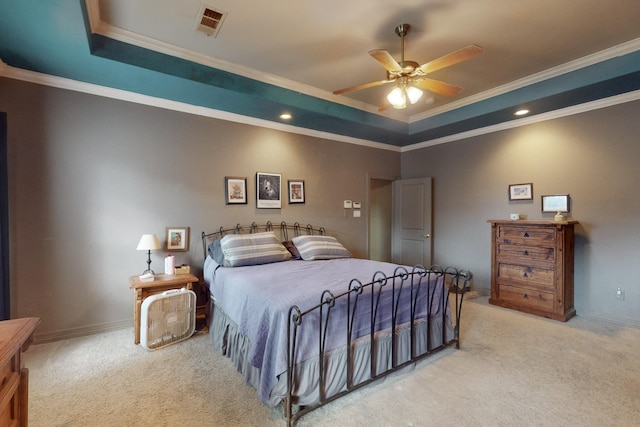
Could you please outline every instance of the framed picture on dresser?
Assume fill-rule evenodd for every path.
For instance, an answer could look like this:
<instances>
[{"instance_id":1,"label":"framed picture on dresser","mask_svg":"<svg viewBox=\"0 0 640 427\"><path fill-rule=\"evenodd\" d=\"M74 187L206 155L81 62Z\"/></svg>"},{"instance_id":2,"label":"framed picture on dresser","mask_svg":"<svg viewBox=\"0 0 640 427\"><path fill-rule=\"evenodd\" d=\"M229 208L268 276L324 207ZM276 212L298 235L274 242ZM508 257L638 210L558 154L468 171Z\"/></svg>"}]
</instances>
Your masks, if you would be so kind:
<instances>
[{"instance_id":1,"label":"framed picture on dresser","mask_svg":"<svg viewBox=\"0 0 640 427\"><path fill-rule=\"evenodd\" d=\"M545 195L541 196L542 212L563 212L565 213L570 211L569 206L570 201L568 193L563 195Z\"/></svg>"}]
</instances>

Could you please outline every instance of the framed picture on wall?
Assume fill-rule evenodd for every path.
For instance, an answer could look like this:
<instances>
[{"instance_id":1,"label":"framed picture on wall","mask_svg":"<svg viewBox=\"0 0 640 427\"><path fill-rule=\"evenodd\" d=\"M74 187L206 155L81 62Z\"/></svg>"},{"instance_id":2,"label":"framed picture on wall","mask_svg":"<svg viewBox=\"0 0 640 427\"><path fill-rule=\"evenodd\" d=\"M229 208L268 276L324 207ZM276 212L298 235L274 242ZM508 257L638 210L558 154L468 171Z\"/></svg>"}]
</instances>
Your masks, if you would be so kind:
<instances>
[{"instance_id":1,"label":"framed picture on wall","mask_svg":"<svg viewBox=\"0 0 640 427\"><path fill-rule=\"evenodd\" d=\"M525 183L523 184L515 184L509 185L509 201L516 200L533 200L533 187L532 183Z\"/></svg>"},{"instance_id":2,"label":"framed picture on wall","mask_svg":"<svg viewBox=\"0 0 640 427\"><path fill-rule=\"evenodd\" d=\"M226 204L247 204L247 178L231 177L225 177L225 196Z\"/></svg>"},{"instance_id":3,"label":"framed picture on wall","mask_svg":"<svg viewBox=\"0 0 640 427\"><path fill-rule=\"evenodd\" d=\"M166 247L167 251L175 252L188 251L189 247L189 227L166 227Z\"/></svg>"},{"instance_id":4,"label":"framed picture on wall","mask_svg":"<svg viewBox=\"0 0 640 427\"><path fill-rule=\"evenodd\" d=\"M305 203L305 193L304 180L288 180L288 200L290 204L301 203Z\"/></svg>"},{"instance_id":5,"label":"framed picture on wall","mask_svg":"<svg viewBox=\"0 0 640 427\"><path fill-rule=\"evenodd\" d=\"M257 172L256 175L256 190L257 208L269 208L276 209L281 208L281 174Z\"/></svg>"}]
</instances>

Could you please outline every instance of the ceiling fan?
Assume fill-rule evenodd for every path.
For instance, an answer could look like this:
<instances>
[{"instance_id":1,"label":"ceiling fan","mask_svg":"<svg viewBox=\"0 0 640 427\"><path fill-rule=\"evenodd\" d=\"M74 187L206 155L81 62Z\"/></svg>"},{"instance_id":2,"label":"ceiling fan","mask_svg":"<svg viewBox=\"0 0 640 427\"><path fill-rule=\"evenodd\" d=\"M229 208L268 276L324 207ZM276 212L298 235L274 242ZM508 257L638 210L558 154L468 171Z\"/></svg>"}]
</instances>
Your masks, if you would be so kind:
<instances>
[{"instance_id":1,"label":"ceiling fan","mask_svg":"<svg viewBox=\"0 0 640 427\"><path fill-rule=\"evenodd\" d=\"M404 38L412 27L408 24L401 24L395 27L395 32L401 39L401 59L398 63L387 50L381 49L372 50L368 53L381 64L387 71L387 79L372 82L334 91L335 95L366 89L390 83L396 83L395 87L380 106L379 110L382 111L391 106L398 109L406 108L408 102L412 104L416 103L423 94L422 89L447 96L455 96L463 89L461 87L426 77L429 73L470 59L482 53L482 48L476 45L470 45L434 60L421 65L413 61L404 61Z\"/></svg>"}]
</instances>

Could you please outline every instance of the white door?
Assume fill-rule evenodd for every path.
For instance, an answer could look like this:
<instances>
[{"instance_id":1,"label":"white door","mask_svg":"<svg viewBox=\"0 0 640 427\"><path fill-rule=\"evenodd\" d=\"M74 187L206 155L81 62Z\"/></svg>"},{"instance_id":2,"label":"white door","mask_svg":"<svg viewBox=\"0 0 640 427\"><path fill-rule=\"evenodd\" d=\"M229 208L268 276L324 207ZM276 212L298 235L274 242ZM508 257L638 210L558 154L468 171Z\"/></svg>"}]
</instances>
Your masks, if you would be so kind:
<instances>
[{"instance_id":1,"label":"white door","mask_svg":"<svg viewBox=\"0 0 640 427\"><path fill-rule=\"evenodd\" d=\"M432 181L430 177L399 180L393 182L393 208L392 231L392 259L394 263L412 266L418 264L422 264L427 268L431 266L432 202Z\"/></svg>"}]
</instances>

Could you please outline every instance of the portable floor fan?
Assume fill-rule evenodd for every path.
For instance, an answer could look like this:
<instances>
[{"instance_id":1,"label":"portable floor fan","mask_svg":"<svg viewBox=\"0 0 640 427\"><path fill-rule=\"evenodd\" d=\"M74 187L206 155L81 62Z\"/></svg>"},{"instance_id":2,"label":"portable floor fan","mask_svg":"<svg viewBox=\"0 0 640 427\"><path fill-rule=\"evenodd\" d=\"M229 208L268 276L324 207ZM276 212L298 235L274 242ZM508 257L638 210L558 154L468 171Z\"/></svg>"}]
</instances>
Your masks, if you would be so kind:
<instances>
[{"instance_id":1,"label":"portable floor fan","mask_svg":"<svg viewBox=\"0 0 640 427\"><path fill-rule=\"evenodd\" d=\"M183 288L168 291L155 295L150 296L143 301L141 309L141 334L140 341L141 345L149 350L154 350L186 339L193 335L195 328L196 294L192 291Z\"/></svg>"}]
</instances>

